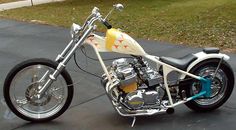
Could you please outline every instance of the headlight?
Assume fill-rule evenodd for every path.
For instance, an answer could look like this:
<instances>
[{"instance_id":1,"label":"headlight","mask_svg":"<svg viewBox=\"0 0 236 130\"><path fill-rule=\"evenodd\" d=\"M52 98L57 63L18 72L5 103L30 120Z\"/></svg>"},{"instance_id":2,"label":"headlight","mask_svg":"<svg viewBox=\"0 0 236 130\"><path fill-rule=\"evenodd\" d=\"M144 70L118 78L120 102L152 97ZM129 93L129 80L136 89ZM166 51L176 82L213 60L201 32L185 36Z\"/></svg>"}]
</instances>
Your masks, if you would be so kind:
<instances>
[{"instance_id":1,"label":"headlight","mask_svg":"<svg viewBox=\"0 0 236 130\"><path fill-rule=\"evenodd\" d=\"M76 34L77 36L82 29L80 25L73 23L71 27L71 32L70 30L71 36L72 38L76 37Z\"/></svg>"}]
</instances>

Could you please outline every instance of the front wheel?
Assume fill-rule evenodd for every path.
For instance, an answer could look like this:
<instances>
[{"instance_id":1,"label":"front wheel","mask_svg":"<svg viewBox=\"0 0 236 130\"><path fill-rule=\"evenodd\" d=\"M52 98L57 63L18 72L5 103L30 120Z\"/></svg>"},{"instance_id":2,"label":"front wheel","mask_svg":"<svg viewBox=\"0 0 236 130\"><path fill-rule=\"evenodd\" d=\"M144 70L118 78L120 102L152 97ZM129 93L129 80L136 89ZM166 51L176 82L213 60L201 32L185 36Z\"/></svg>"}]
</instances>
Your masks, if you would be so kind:
<instances>
[{"instance_id":1,"label":"front wheel","mask_svg":"<svg viewBox=\"0 0 236 130\"><path fill-rule=\"evenodd\" d=\"M186 103L187 107L188 107L193 110L201 112L211 111L216 109L225 103L230 96L233 90L234 84L234 75L232 70L228 63L224 61L222 61L217 72L216 71L217 68L220 61L220 59L210 59L202 62L198 64L190 70L190 73L192 73L199 76L207 78L211 80L211 94L210 98L206 99L202 98L193 100ZM186 94L189 98L190 97L200 92L201 90L201 86L200 82L195 82L186 88Z\"/></svg>"},{"instance_id":2,"label":"front wheel","mask_svg":"<svg viewBox=\"0 0 236 130\"><path fill-rule=\"evenodd\" d=\"M12 111L14 113L19 117L25 120L35 122L40 122L52 120L64 113L69 106L72 100L73 95L73 91L72 80L68 72L64 69L57 78L51 85L45 93L42 98L37 98L37 92L39 85L43 85L47 80L49 76L44 73L48 72L50 73L54 72L58 64L56 62L46 59L39 58L41 59L31 59L23 62L17 65L10 71L5 80L4 86L3 88L4 92L4 96L6 103ZM41 79L44 74L45 75L45 79Z\"/></svg>"}]
</instances>

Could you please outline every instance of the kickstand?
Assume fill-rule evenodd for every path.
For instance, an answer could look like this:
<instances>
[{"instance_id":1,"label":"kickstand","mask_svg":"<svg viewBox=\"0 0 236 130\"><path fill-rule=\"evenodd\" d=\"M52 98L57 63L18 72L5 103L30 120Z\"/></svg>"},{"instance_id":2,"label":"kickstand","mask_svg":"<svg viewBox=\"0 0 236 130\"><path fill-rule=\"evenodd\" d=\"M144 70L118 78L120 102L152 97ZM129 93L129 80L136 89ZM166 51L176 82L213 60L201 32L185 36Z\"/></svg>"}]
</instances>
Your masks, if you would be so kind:
<instances>
[{"instance_id":1,"label":"kickstand","mask_svg":"<svg viewBox=\"0 0 236 130\"><path fill-rule=\"evenodd\" d=\"M131 127L134 127L134 125L136 121L136 117L133 117L133 121L132 122Z\"/></svg>"}]
</instances>

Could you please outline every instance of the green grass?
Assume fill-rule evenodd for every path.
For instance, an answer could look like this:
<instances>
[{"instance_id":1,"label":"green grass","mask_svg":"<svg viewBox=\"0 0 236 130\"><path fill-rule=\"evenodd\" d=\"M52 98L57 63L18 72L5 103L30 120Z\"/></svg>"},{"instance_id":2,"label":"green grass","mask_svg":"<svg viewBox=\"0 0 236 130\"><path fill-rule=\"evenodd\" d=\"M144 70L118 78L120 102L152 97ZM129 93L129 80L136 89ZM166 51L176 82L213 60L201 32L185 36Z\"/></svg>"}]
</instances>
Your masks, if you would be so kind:
<instances>
[{"instance_id":1,"label":"green grass","mask_svg":"<svg viewBox=\"0 0 236 130\"><path fill-rule=\"evenodd\" d=\"M7 18L9 18L27 21L35 20L44 21L49 24L69 27L73 22L82 24L86 17L91 11L91 9L95 6L99 7L102 13L107 13L114 3L124 3L125 9L121 12L114 12L109 19L115 28L120 28L132 36L139 38L158 40L201 47L210 46L220 47L220 48L236 52L236 0L112 0L68 0L64 2L48 4L0 12L0 16ZM105 28L98 23L98 31L105 31Z\"/></svg>"},{"instance_id":2,"label":"green grass","mask_svg":"<svg viewBox=\"0 0 236 130\"><path fill-rule=\"evenodd\" d=\"M2 3L6 3L11 2L22 1L20 0L0 0L0 5Z\"/></svg>"}]
</instances>

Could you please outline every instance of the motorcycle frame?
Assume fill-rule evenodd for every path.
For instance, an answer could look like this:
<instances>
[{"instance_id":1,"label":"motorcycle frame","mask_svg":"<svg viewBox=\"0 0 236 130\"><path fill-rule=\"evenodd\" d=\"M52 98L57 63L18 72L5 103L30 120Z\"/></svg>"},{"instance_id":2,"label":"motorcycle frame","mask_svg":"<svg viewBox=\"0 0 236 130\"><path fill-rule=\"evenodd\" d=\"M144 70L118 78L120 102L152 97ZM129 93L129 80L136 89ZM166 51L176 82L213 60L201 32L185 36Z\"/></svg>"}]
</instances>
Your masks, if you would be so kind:
<instances>
[{"instance_id":1,"label":"motorcycle frame","mask_svg":"<svg viewBox=\"0 0 236 130\"><path fill-rule=\"evenodd\" d=\"M147 54L146 54L142 56L156 63L158 67L159 66L162 65L163 67L163 74L165 90L166 90L170 104L164 107L171 108L179 105L195 99L202 96L206 97L210 97L211 91L210 87L212 82L208 79L190 73L186 71L181 70L175 67L165 63L159 60L159 57ZM47 81L44 85L39 87L39 98L43 97L44 93L48 90L49 87L56 79L60 73L65 67L68 62L74 54L76 50L86 43L84 42L87 37L96 29L96 25L92 25L96 20L100 20L100 17L94 17L90 19L89 24L90 25L86 25L88 29L83 32L81 36L77 37L73 37L73 38L61 53L56 57L55 61L59 63L55 71L51 74L50 75L48 70L44 75L40 80L40 81L48 75L49 75L49 79ZM179 101L173 104L173 100L171 96L167 81L167 75L172 71L176 71L180 73L191 77L198 80L202 83L203 86L201 91L197 94L184 100ZM97 48L92 44L88 44L91 45L95 52L102 68L104 72L107 77L110 84L113 84L111 77L109 74L104 62ZM100 16L100 15L101 14L97 15Z\"/></svg>"},{"instance_id":2,"label":"motorcycle frame","mask_svg":"<svg viewBox=\"0 0 236 130\"><path fill-rule=\"evenodd\" d=\"M210 80L193 74L187 72L179 69L175 67L160 61L159 58L159 57L147 54L143 56L144 57L156 63L158 67L159 66L162 65L163 67L163 76L165 89L167 93L169 102L170 102L170 105L164 106L167 108L172 108L178 105L183 104L191 100L193 100L197 98L202 96L209 97L211 93L210 84L211 86ZM197 94L184 100L179 101L175 103L173 103L173 100L171 96L167 81L167 76L171 71L176 71L180 73L184 74L200 81L203 85L203 89ZM94 44L87 44L90 45L94 49L95 53L96 54L99 61L105 73L108 78L109 83L112 84L111 78L106 67L104 62L97 48Z\"/></svg>"},{"instance_id":3,"label":"motorcycle frame","mask_svg":"<svg viewBox=\"0 0 236 130\"><path fill-rule=\"evenodd\" d=\"M183 104L191 100L193 100L197 98L202 96L209 97L210 93L210 80L190 73L179 69L175 67L165 63L159 60L159 57L157 56L147 54L142 57L144 57L156 63L158 67L159 65L163 66L163 72L164 86L168 96L168 99L170 103L167 107L166 105L167 108L171 108L181 104ZM167 81L167 75L172 71L176 71L183 74L187 76L189 76L200 81L203 85L203 88L201 92L191 97L188 97L187 99L179 101L175 103L173 103L173 100L171 96ZM89 28L79 40L74 40L70 41L70 42L62 52L63 53L59 54L55 60L57 62L59 62L57 69L53 73L49 75L49 79L43 87L45 87L45 88L53 82L59 74L65 67L67 63L78 48L82 46L84 42L85 38L87 38L91 32L92 32L95 27L96 26L90 26ZM103 70L107 77L110 84L113 84L111 77L109 74L104 62L97 47L93 44L87 44L91 46L92 46L93 49L98 59ZM48 89L44 89L45 92ZM44 91L40 91L41 93Z\"/></svg>"}]
</instances>

